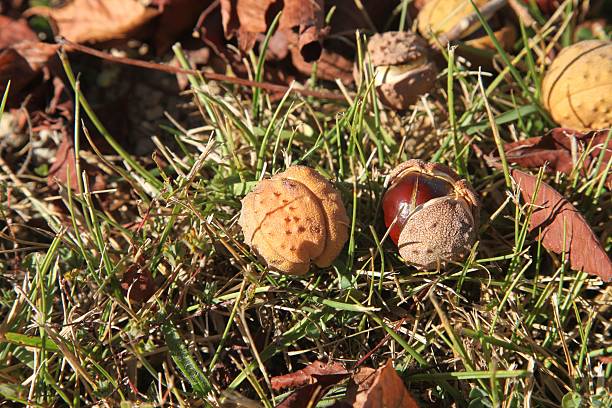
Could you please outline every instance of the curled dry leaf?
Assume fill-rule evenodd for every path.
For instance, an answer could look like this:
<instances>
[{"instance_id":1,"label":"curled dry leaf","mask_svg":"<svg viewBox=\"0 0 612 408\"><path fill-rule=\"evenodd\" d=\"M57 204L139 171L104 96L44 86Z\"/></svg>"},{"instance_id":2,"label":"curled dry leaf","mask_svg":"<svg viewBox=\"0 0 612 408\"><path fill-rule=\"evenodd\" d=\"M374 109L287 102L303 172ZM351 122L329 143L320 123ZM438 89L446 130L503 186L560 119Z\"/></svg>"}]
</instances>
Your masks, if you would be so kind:
<instances>
[{"instance_id":1,"label":"curled dry leaf","mask_svg":"<svg viewBox=\"0 0 612 408\"><path fill-rule=\"evenodd\" d=\"M74 0L59 8L51 8L39 6L31 8L23 14L27 16L38 15L50 18L55 25L58 34L65 37L71 41L79 43L90 42L101 42L116 39L129 38L130 34L160 13L159 9L146 7L143 3L137 0Z\"/></svg>"},{"instance_id":2,"label":"curled dry leaf","mask_svg":"<svg viewBox=\"0 0 612 408\"><path fill-rule=\"evenodd\" d=\"M317 77L326 80L332 80L339 79L342 83L347 84L353 82L353 61L340 54L323 48L320 59L317 62ZM291 52L291 57L293 65L303 74L311 73L313 69L313 64L305 61L299 52Z\"/></svg>"},{"instance_id":3,"label":"curled dry leaf","mask_svg":"<svg viewBox=\"0 0 612 408\"><path fill-rule=\"evenodd\" d=\"M353 376L347 392L347 401L354 408L418 408L419 406L415 399L406 388L403 381L399 376L393 366L391 358L385 365L376 370L369 368L363 368Z\"/></svg>"},{"instance_id":4,"label":"curled dry leaf","mask_svg":"<svg viewBox=\"0 0 612 408\"><path fill-rule=\"evenodd\" d=\"M322 49L321 42L324 36L323 27L324 0L288 0L283 3L272 0L221 0L221 10L224 29L226 38L232 38L235 34L238 38L240 48L246 51L252 48L259 36L266 33L277 14L282 11L278 29L287 39L289 47L297 47L304 61L309 62L315 61L320 57Z\"/></svg>"},{"instance_id":5,"label":"curled dry leaf","mask_svg":"<svg viewBox=\"0 0 612 408\"><path fill-rule=\"evenodd\" d=\"M516 169L511 171L512 176L519 187L524 200L535 207L531 217L529 227L530 231L540 227L540 238L544 247L557 254L564 252L569 255L569 261L572 269L585 272L599 277L606 282L612 281L612 262L585 219L576 208L551 186L545 183L541 183L536 195L537 178L532 175Z\"/></svg>"},{"instance_id":6,"label":"curled dry leaf","mask_svg":"<svg viewBox=\"0 0 612 408\"><path fill-rule=\"evenodd\" d=\"M581 174L586 175L597 161L603 148L604 150L603 166L599 170L599 174L605 171L606 164L612 157L612 145L609 141L604 147L609 130L582 133L570 129L556 128L542 137L535 137L503 145L508 162L528 168L538 168L547 164L546 170L550 172L560 172L570 175L577 165L572 157L572 144L575 148L576 160L583 159ZM608 189L612 188L612 174L607 174L606 185ZM498 155L492 154L489 159L497 160Z\"/></svg>"},{"instance_id":7,"label":"curled dry leaf","mask_svg":"<svg viewBox=\"0 0 612 408\"><path fill-rule=\"evenodd\" d=\"M271 378L272 388L276 391L286 388L294 388L318 381L323 376L343 374L348 374L344 365L337 362L325 363L317 360L304 368L295 372Z\"/></svg>"}]
</instances>

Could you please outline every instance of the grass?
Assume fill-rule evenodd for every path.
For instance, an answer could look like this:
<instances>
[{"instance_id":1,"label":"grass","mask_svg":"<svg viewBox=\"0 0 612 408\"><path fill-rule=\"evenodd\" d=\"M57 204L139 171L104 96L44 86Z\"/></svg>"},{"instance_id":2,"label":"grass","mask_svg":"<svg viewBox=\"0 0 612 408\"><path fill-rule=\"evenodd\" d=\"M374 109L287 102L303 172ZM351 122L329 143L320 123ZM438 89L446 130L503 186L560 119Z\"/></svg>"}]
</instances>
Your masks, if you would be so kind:
<instances>
[{"instance_id":1,"label":"grass","mask_svg":"<svg viewBox=\"0 0 612 408\"><path fill-rule=\"evenodd\" d=\"M49 189L41 178L18 176L0 154L0 214L2 221L0 252L0 396L6 403L72 407L145 403L162 406L274 406L287 395L271 390L269 377L291 372L316 359L332 358L351 366L373 350L363 364L376 366L391 357L413 393L427 406L518 407L530 402L536 407L606 406L612 370L609 321L610 289L598 279L570 270L564 257L547 252L527 228L531 211L511 182L507 162L502 170L488 168L477 150L487 153L500 149L503 143L542 134L552 126L536 97L545 65L531 48L541 51L566 35L549 23L536 33L524 26L516 49L500 53L504 69L479 73L450 51L436 90L402 115L377 106L372 81L364 81L346 102L318 100L289 91L277 102L261 90L248 97L230 83L213 89L201 76L188 76L191 87L185 98L203 122L198 129L186 129L174 119L159 124L159 133L169 135L173 143L161 144L156 159L133 157L119 144L96 115L66 54L61 57L75 96L75 146L97 131L118 154L77 156L78 167L86 160L106 168L107 192L95 193L84 175L78 191ZM333 265L298 278L269 271L246 246L237 223L241 199L260 179L284 170L290 164L308 164L335 181L351 219L349 242ZM381 201L385 176L396 164L413 157L444 162L469 178L483 199L481 236L468 260L441 271L418 271L402 263L382 223ZM608 251L612 250L609 215L605 207L611 197L595 174L549 177L540 172L540 178L552 184L584 213ZM134 299L120 285L131 269L149 277L155 293L146 301ZM110 211L101 198L115 198L123 187L131 191L123 206L131 211ZM322 405L344 397L345 386L335 387ZM264 60L253 58L251 69L260 79ZM173 50L184 67L190 66L179 45ZM559 15L560 30L570 24L565 15ZM611 168L601 157L597 168Z\"/></svg>"}]
</instances>

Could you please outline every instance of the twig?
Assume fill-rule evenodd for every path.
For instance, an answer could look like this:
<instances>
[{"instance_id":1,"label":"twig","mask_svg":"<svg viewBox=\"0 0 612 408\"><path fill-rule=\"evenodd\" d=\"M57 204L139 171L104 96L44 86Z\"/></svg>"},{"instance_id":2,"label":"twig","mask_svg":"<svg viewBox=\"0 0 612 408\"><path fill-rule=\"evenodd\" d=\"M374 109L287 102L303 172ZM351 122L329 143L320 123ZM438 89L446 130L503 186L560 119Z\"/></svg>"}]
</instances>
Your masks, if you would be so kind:
<instances>
[{"instance_id":1,"label":"twig","mask_svg":"<svg viewBox=\"0 0 612 408\"><path fill-rule=\"evenodd\" d=\"M246 87L255 87L275 92L284 93L291 88L288 86L264 82L253 81L241 78L210 72L206 72L175 67L165 64L156 63L124 57L117 57L105 52L72 42L61 37L56 40L58 44L70 51L74 50L83 53L102 59L126 65L136 66L141 68L174 74L199 74L209 80L227 82ZM339 94L331 92L302 89L293 87L292 91L302 95L323 99L340 100L344 100L343 96Z\"/></svg>"}]
</instances>

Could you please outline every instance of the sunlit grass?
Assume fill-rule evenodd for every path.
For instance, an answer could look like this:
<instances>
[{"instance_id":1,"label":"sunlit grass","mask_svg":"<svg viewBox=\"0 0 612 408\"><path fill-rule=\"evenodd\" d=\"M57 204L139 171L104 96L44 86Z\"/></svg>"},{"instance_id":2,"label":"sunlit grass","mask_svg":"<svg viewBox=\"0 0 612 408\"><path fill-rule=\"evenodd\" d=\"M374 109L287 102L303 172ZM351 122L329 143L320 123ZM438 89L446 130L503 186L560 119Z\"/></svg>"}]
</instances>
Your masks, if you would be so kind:
<instances>
[{"instance_id":1,"label":"sunlit grass","mask_svg":"<svg viewBox=\"0 0 612 408\"><path fill-rule=\"evenodd\" d=\"M286 397L270 389L268 378L302 368L306 362L330 357L351 366L375 348L363 364L375 366L391 357L414 394L427 406L522 406L529 397L535 406L557 406L577 397L603 407L612 365L599 359L609 356L609 292L600 280L571 270L562 257L547 252L528 229L532 206L525 206L506 168L490 168L480 153L498 152L504 142L543 134L552 126L537 97L544 66L529 46L509 54L499 49L500 71L480 72L450 51L437 88L402 115L379 106L369 72L362 72L363 82L342 102L302 97L291 88L278 101L262 90L249 94L227 83L213 89L201 76L189 75L190 88L185 98L203 122L200 128L187 129L173 119L159 125L160 133L171 134L174 144L159 142L155 158L131 157L97 117L66 54L61 57L76 102L74 134L76 146L97 131L117 154L104 156L94 148L98 163L108 169L108 192L91 192L87 178L79 179L79 192L62 186L53 207L37 190L37 181L21 181L3 161L0 185L1 255L0 395L7 401L35 406L85 406L143 401L158 405L195 406L256 403L270 408ZM294 164L310 165L332 180L342 195L351 222L349 242L331 267L296 278L268 270L244 244L237 222L241 198L259 181ZM480 238L468 260L441 271L418 271L403 263L383 227L381 207L384 180L391 168L410 157L444 162L469 179L482 197ZM610 224L603 204L611 198L596 170L588 175L549 177L539 172L583 211L607 250L611 251ZM150 299L134 299L121 285L131 269L151 277L155 292ZM544 26L537 32L522 26L521 44L533 42L534 47L556 38L555 27ZM110 211L99 202L102 196L118 197L119 187L127 187L131 194L124 204L131 212ZM264 58L252 58L250 68L261 79ZM173 50L182 66L191 67L179 44ZM342 385L332 391L333 398L341 399L347 389ZM611 167L600 155L596 169ZM526 61L526 69L517 68L518 61Z\"/></svg>"}]
</instances>

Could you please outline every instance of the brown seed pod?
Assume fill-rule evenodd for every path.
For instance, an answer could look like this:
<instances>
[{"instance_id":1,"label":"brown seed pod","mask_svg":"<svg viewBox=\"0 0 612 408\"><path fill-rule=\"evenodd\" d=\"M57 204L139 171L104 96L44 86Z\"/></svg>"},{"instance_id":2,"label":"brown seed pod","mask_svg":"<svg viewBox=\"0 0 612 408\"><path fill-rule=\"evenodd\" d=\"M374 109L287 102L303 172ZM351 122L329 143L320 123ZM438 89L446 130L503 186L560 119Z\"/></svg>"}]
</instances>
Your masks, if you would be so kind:
<instances>
[{"instance_id":1,"label":"brown seed pod","mask_svg":"<svg viewBox=\"0 0 612 408\"><path fill-rule=\"evenodd\" d=\"M348 237L348 227L349 221L339 193L332 184L313 169L303 166L292 166L284 172L277 174L270 179L260 181L254 189L243 198L239 223L242 228L246 242L271 268L288 274L301 275L306 273L309 269L311 261L320 267L328 267L340 252Z\"/></svg>"},{"instance_id":2,"label":"brown seed pod","mask_svg":"<svg viewBox=\"0 0 612 408\"><path fill-rule=\"evenodd\" d=\"M398 246L400 254L406 262L422 269L430 269L444 264L448 261L456 261L465 257L469 252L476 239L479 222L480 204L476 193L469 184L448 167L440 164L424 162L420 160L409 160L394 168L389 177L389 185L382 202L385 223L389 230L390 237Z\"/></svg>"},{"instance_id":3,"label":"brown seed pod","mask_svg":"<svg viewBox=\"0 0 612 408\"><path fill-rule=\"evenodd\" d=\"M437 35L444 46L448 41L463 40L466 44L476 48L495 50L493 43L482 27L476 14L469 0L429 0L423 7L417 16L419 32L426 38L430 39ZM507 23L495 14L505 4L501 2L494 2L487 0L473 0L475 4L494 31L495 37L504 48L510 47L516 39L516 31L512 25Z\"/></svg>"},{"instance_id":4,"label":"brown seed pod","mask_svg":"<svg viewBox=\"0 0 612 408\"><path fill-rule=\"evenodd\" d=\"M435 82L437 71L435 64L431 61L427 42L417 35L411 32L386 32L382 34L375 34L369 39L367 47L374 75L374 80L378 96L383 104L398 110L406 109L417 100L419 96L424 94L431 90ZM360 81L359 70L355 68L354 72L356 83Z\"/></svg>"},{"instance_id":5,"label":"brown seed pod","mask_svg":"<svg viewBox=\"0 0 612 408\"><path fill-rule=\"evenodd\" d=\"M563 49L555 59L549 68L542 82L542 100L544 105L549 111L554 120L562 126L582 131L595 130L612 126L612 42L601 40L587 40L572 45Z\"/></svg>"}]
</instances>

